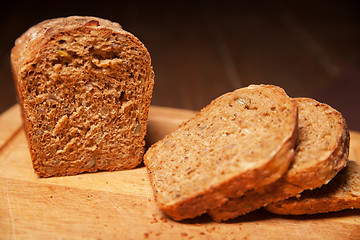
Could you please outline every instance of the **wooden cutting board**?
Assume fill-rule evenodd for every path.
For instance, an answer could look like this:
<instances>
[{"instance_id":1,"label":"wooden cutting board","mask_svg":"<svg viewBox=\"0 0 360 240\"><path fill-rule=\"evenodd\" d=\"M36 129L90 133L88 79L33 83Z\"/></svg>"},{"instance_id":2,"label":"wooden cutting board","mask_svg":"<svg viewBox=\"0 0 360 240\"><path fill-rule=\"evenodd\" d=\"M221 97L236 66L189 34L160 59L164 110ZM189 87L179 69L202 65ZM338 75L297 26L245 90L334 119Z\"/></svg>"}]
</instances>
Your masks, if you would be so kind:
<instances>
[{"instance_id":1,"label":"wooden cutting board","mask_svg":"<svg viewBox=\"0 0 360 240\"><path fill-rule=\"evenodd\" d=\"M336 213L292 217L275 215L263 210L259 210L233 220L223 223L215 223L205 215L192 220L181 222L175 222L168 218L159 210L154 201L151 188L145 168L141 166L132 170L113 172L102 172L65 177L39 178L33 171L24 133L21 127L19 107L16 105L0 116L0 239L173 239L292 239L296 238L307 239L360 239L360 210L347 210ZM149 145L158 140L175 128L183 121L194 115L192 111L167 108L152 106L150 111L147 141ZM351 132L351 145L350 158L354 160L360 160L360 133Z\"/></svg>"}]
</instances>

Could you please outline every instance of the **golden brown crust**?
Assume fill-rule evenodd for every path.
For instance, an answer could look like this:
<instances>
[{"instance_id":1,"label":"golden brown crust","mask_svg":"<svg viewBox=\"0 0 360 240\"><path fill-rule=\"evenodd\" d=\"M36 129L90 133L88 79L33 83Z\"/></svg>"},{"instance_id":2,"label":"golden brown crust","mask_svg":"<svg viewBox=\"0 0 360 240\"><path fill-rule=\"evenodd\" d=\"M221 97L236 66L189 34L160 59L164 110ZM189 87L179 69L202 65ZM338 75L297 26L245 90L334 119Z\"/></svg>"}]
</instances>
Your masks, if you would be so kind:
<instances>
[{"instance_id":1,"label":"golden brown crust","mask_svg":"<svg viewBox=\"0 0 360 240\"><path fill-rule=\"evenodd\" d=\"M24 123L35 172L42 177L71 175L83 172L94 172L100 170L117 170L133 168L141 162L144 151L148 112L152 94L154 79L150 56L144 45L132 34L123 30L119 24L95 17L72 16L72 17L47 20L36 25L18 38L11 54L13 73L19 101L24 117Z\"/></svg>"},{"instance_id":2,"label":"golden brown crust","mask_svg":"<svg viewBox=\"0 0 360 240\"><path fill-rule=\"evenodd\" d=\"M58 34L62 32L73 31L73 29L94 27L94 25L86 26L86 24L92 21L96 21L100 24L95 27L99 27L103 29L107 29L118 32L125 32L122 28L118 23L111 22L108 20L95 17L87 16L73 16L69 17L59 18L46 20L37 24L30 28L16 40L15 45L11 52L12 65L15 71L15 72L19 72L23 66L32 61L33 61L36 56L41 49L43 45L53 37Z\"/></svg>"}]
</instances>

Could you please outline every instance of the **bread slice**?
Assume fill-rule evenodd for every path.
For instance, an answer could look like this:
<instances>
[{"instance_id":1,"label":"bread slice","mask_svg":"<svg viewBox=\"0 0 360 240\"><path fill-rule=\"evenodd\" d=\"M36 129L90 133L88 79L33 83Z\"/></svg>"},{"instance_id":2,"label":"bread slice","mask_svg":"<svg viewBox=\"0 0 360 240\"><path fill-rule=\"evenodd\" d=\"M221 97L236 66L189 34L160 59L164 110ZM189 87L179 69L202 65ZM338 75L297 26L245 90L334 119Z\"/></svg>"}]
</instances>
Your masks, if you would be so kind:
<instances>
[{"instance_id":1,"label":"bread slice","mask_svg":"<svg viewBox=\"0 0 360 240\"><path fill-rule=\"evenodd\" d=\"M230 198L242 196L248 190L269 184L282 176L287 169L294 156L294 147L296 136L297 111L296 102L287 96L285 92L279 87L267 85L253 85L223 95L216 99L193 118L183 124L176 130L155 144L145 153L144 160L158 205L166 214L176 220L194 217L224 203Z\"/></svg>"},{"instance_id":2,"label":"bread slice","mask_svg":"<svg viewBox=\"0 0 360 240\"><path fill-rule=\"evenodd\" d=\"M317 188L327 183L346 165L349 151L349 133L344 119L340 113L328 105L321 103L309 98L296 98L299 116L298 123L298 137L295 150L296 150L295 158L287 173L281 178L275 182L269 185L249 191L242 197L233 199L218 207L209 211L209 215L216 221L220 221L233 218L264 206L270 203L285 199L295 195L307 189L312 189Z\"/></svg>"},{"instance_id":3,"label":"bread slice","mask_svg":"<svg viewBox=\"0 0 360 240\"><path fill-rule=\"evenodd\" d=\"M144 151L144 139L149 106L154 82L154 74L152 69L150 56L144 45L132 34L123 30L119 24L95 17L72 16L72 17L52 19L40 23L32 27L17 40L11 54L13 73L18 95L18 100L23 110L24 122L35 172L43 177L69 175L85 172L94 172L98 170L117 170L133 168L141 162Z\"/></svg>"},{"instance_id":4,"label":"bread slice","mask_svg":"<svg viewBox=\"0 0 360 240\"><path fill-rule=\"evenodd\" d=\"M337 176L326 185L317 189L304 191L300 196L287 199L286 200L277 202L266 207L268 211L279 214L297 215L322 213L338 211L348 209L360 208L360 163L355 161L349 161L346 167L342 171L337 174Z\"/></svg>"}]
</instances>

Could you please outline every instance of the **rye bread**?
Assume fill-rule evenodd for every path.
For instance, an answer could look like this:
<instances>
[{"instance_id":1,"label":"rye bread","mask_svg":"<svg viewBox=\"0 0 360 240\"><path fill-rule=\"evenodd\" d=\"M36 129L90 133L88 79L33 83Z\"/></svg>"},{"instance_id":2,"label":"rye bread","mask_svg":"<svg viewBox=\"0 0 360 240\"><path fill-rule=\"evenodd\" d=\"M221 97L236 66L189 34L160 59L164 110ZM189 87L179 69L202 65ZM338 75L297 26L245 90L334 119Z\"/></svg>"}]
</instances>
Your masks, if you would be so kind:
<instances>
[{"instance_id":1,"label":"rye bread","mask_svg":"<svg viewBox=\"0 0 360 240\"><path fill-rule=\"evenodd\" d=\"M31 155L35 172L42 177L69 175L85 172L94 172L100 170L118 170L134 168L141 162L144 151L147 118L154 81L154 74L152 69L150 56L145 46L132 34L123 30L119 24L95 17L72 16L70 17L47 20L32 27L17 39L11 54L12 69L19 102L21 106Z\"/></svg>"},{"instance_id":2,"label":"rye bread","mask_svg":"<svg viewBox=\"0 0 360 240\"><path fill-rule=\"evenodd\" d=\"M220 221L235 217L242 215L271 203L279 201L296 195L306 189L314 189L328 183L347 163L349 150L349 132L345 120L340 113L326 104L321 103L309 98L295 98L298 105L298 136L295 150L296 152L295 157L287 173L281 178L273 183L257 189L251 190L239 198L232 199L221 206L211 210L207 213L216 221Z\"/></svg>"},{"instance_id":3,"label":"rye bread","mask_svg":"<svg viewBox=\"0 0 360 240\"><path fill-rule=\"evenodd\" d=\"M252 85L220 96L203 109L195 117L184 123L176 130L149 148L144 157L144 162L146 166L154 192L155 199L158 205L167 215L176 220L192 218L224 203L230 198L238 197L244 194L248 190L272 183L281 177L287 169L294 156L294 147L296 136L297 112L296 101L288 97L282 88L269 85Z\"/></svg>"},{"instance_id":4,"label":"rye bread","mask_svg":"<svg viewBox=\"0 0 360 240\"><path fill-rule=\"evenodd\" d=\"M317 189L304 191L300 196L294 197L274 203L266 207L266 210L274 213L288 215L296 215L311 214L333 212L348 209L360 208L360 163L355 161L350 160L345 168L341 171L326 185Z\"/></svg>"}]
</instances>

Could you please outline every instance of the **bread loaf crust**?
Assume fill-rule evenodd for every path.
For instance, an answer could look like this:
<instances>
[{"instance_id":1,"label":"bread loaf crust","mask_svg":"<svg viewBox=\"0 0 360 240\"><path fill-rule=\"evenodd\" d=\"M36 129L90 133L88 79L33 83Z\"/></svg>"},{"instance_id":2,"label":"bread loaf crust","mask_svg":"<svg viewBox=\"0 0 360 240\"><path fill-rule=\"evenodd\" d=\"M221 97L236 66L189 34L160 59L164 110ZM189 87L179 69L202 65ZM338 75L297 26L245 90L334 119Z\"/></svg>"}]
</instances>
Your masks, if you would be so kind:
<instances>
[{"instance_id":1,"label":"bread loaf crust","mask_svg":"<svg viewBox=\"0 0 360 240\"><path fill-rule=\"evenodd\" d=\"M120 32L126 34L129 32L124 31L121 26L117 23L112 22L108 20L96 17L88 16L70 16L72 17L59 18L46 20L37 24L30 28L15 41L15 45L11 53L11 57L12 65L16 74L23 67L27 64L33 61L37 54L38 54L49 39L56 37L57 34L75 30L81 28L86 29L97 25L104 31L109 31ZM85 25L90 22L94 23L92 24Z\"/></svg>"},{"instance_id":2,"label":"bread loaf crust","mask_svg":"<svg viewBox=\"0 0 360 240\"><path fill-rule=\"evenodd\" d=\"M154 79L150 56L145 46L132 34L122 29L120 25L104 19L88 16L71 16L71 17L46 20L34 26L17 39L11 54L11 60L15 85L17 90L18 101L22 109L24 124L35 171L40 177L72 175L83 172L94 172L100 170L119 170L133 168L141 162L144 151L147 117L153 89Z\"/></svg>"}]
</instances>

